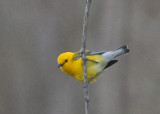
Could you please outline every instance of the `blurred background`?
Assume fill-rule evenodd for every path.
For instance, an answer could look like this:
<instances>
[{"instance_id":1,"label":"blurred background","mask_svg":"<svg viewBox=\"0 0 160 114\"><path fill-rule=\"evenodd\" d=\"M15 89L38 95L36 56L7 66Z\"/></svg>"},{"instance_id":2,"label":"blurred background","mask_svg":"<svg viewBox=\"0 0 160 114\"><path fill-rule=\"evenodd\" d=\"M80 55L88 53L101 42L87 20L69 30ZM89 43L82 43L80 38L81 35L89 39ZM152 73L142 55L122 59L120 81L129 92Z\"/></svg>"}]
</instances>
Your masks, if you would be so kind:
<instances>
[{"instance_id":1,"label":"blurred background","mask_svg":"<svg viewBox=\"0 0 160 114\"><path fill-rule=\"evenodd\" d=\"M83 16L85 4L85 0L4 0L0 0L0 114L84 114L84 95L81 83L61 72L57 67L57 58L59 54L68 51L78 51L81 46L81 40ZM104 71L103 76L96 83L89 85L89 92L91 100L89 107L89 114L160 114L160 39L160 0L92 0L89 19L88 22L87 45L87 49L92 50L105 50L107 51L115 49L126 44L128 45L131 51L129 54L119 57L119 62L111 67Z\"/></svg>"}]
</instances>

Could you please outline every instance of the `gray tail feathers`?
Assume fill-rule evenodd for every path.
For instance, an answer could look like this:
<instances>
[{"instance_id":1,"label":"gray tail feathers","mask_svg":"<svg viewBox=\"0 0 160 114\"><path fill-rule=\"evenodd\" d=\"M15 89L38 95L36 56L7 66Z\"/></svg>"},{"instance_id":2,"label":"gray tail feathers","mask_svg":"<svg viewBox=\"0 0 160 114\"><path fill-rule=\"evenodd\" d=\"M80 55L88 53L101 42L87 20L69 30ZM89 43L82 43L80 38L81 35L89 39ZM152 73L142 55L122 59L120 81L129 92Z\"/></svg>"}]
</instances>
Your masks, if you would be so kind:
<instances>
[{"instance_id":1,"label":"gray tail feathers","mask_svg":"<svg viewBox=\"0 0 160 114\"><path fill-rule=\"evenodd\" d=\"M124 54L129 53L129 50L127 46L125 46L127 45L123 46L115 50L106 52L103 54L102 55L106 60L108 62L119 56Z\"/></svg>"},{"instance_id":2,"label":"gray tail feathers","mask_svg":"<svg viewBox=\"0 0 160 114\"><path fill-rule=\"evenodd\" d=\"M125 45L121 47L115 50L123 49L122 50L124 51L124 55L126 53L129 53L130 49L129 51L128 46Z\"/></svg>"}]
</instances>

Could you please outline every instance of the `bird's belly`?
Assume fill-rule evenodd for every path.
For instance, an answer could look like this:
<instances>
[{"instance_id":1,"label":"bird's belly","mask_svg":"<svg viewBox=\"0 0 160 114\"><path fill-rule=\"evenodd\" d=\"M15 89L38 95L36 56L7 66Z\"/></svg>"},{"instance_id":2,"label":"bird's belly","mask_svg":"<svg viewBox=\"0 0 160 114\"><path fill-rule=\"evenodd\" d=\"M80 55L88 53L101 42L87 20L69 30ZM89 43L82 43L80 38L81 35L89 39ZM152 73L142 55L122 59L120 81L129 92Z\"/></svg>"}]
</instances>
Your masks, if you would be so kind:
<instances>
[{"instance_id":1,"label":"bird's belly","mask_svg":"<svg viewBox=\"0 0 160 114\"><path fill-rule=\"evenodd\" d=\"M94 82L98 79L99 75L103 70L105 66L100 64L88 65L87 63L87 78L88 82ZM75 77L78 81L83 82L84 81L83 68L84 67L81 67L81 71L79 72L74 72L76 73L72 76Z\"/></svg>"},{"instance_id":2,"label":"bird's belly","mask_svg":"<svg viewBox=\"0 0 160 114\"><path fill-rule=\"evenodd\" d=\"M87 63L86 61L87 71L87 78L89 82L90 82L94 81L98 79L100 73L102 72L106 65L107 64L105 60L100 56L93 56L92 58L88 58ZM78 60L73 63L71 63L73 64L67 67L73 67L68 69L72 69L70 72L69 70L70 74L68 74L74 77L74 78L81 82L83 82L84 81L83 70L82 60L80 59ZM99 59L96 59L97 58Z\"/></svg>"}]
</instances>

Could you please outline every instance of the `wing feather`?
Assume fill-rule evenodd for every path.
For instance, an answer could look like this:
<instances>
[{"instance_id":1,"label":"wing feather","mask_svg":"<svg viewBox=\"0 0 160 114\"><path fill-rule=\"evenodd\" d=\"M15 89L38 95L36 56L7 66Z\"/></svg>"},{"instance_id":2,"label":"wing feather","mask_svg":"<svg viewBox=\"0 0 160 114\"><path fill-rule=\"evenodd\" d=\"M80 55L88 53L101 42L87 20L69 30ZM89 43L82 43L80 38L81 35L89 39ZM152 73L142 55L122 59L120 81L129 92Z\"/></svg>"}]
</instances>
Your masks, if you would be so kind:
<instances>
[{"instance_id":1,"label":"wing feather","mask_svg":"<svg viewBox=\"0 0 160 114\"><path fill-rule=\"evenodd\" d=\"M88 55L100 55L106 52L107 51L96 51L88 53Z\"/></svg>"}]
</instances>

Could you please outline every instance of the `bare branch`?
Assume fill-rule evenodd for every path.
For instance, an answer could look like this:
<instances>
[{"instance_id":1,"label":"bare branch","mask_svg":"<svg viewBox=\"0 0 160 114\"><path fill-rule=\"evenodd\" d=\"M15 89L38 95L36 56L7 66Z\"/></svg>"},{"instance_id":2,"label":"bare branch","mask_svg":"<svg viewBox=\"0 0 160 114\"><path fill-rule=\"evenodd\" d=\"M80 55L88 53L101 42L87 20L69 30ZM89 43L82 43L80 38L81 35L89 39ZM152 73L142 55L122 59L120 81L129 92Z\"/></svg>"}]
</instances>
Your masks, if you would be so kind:
<instances>
[{"instance_id":1,"label":"bare branch","mask_svg":"<svg viewBox=\"0 0 160 114\"><path fill-rule=\"evenodd\" d=\"M88 108L89 100L88 87L87 72L86 61L85 57L86 58L85 54L86 46L86 41L87 27L87 21L89 14L89 10L91 2L91 0L86 0L85 11L83 20L83 24L82 39L82 46L80 52L82 56L83 65L83 69L84 81L83 86L85 98L85 114L88 114Z\"/></svg>"}]
</instances>

